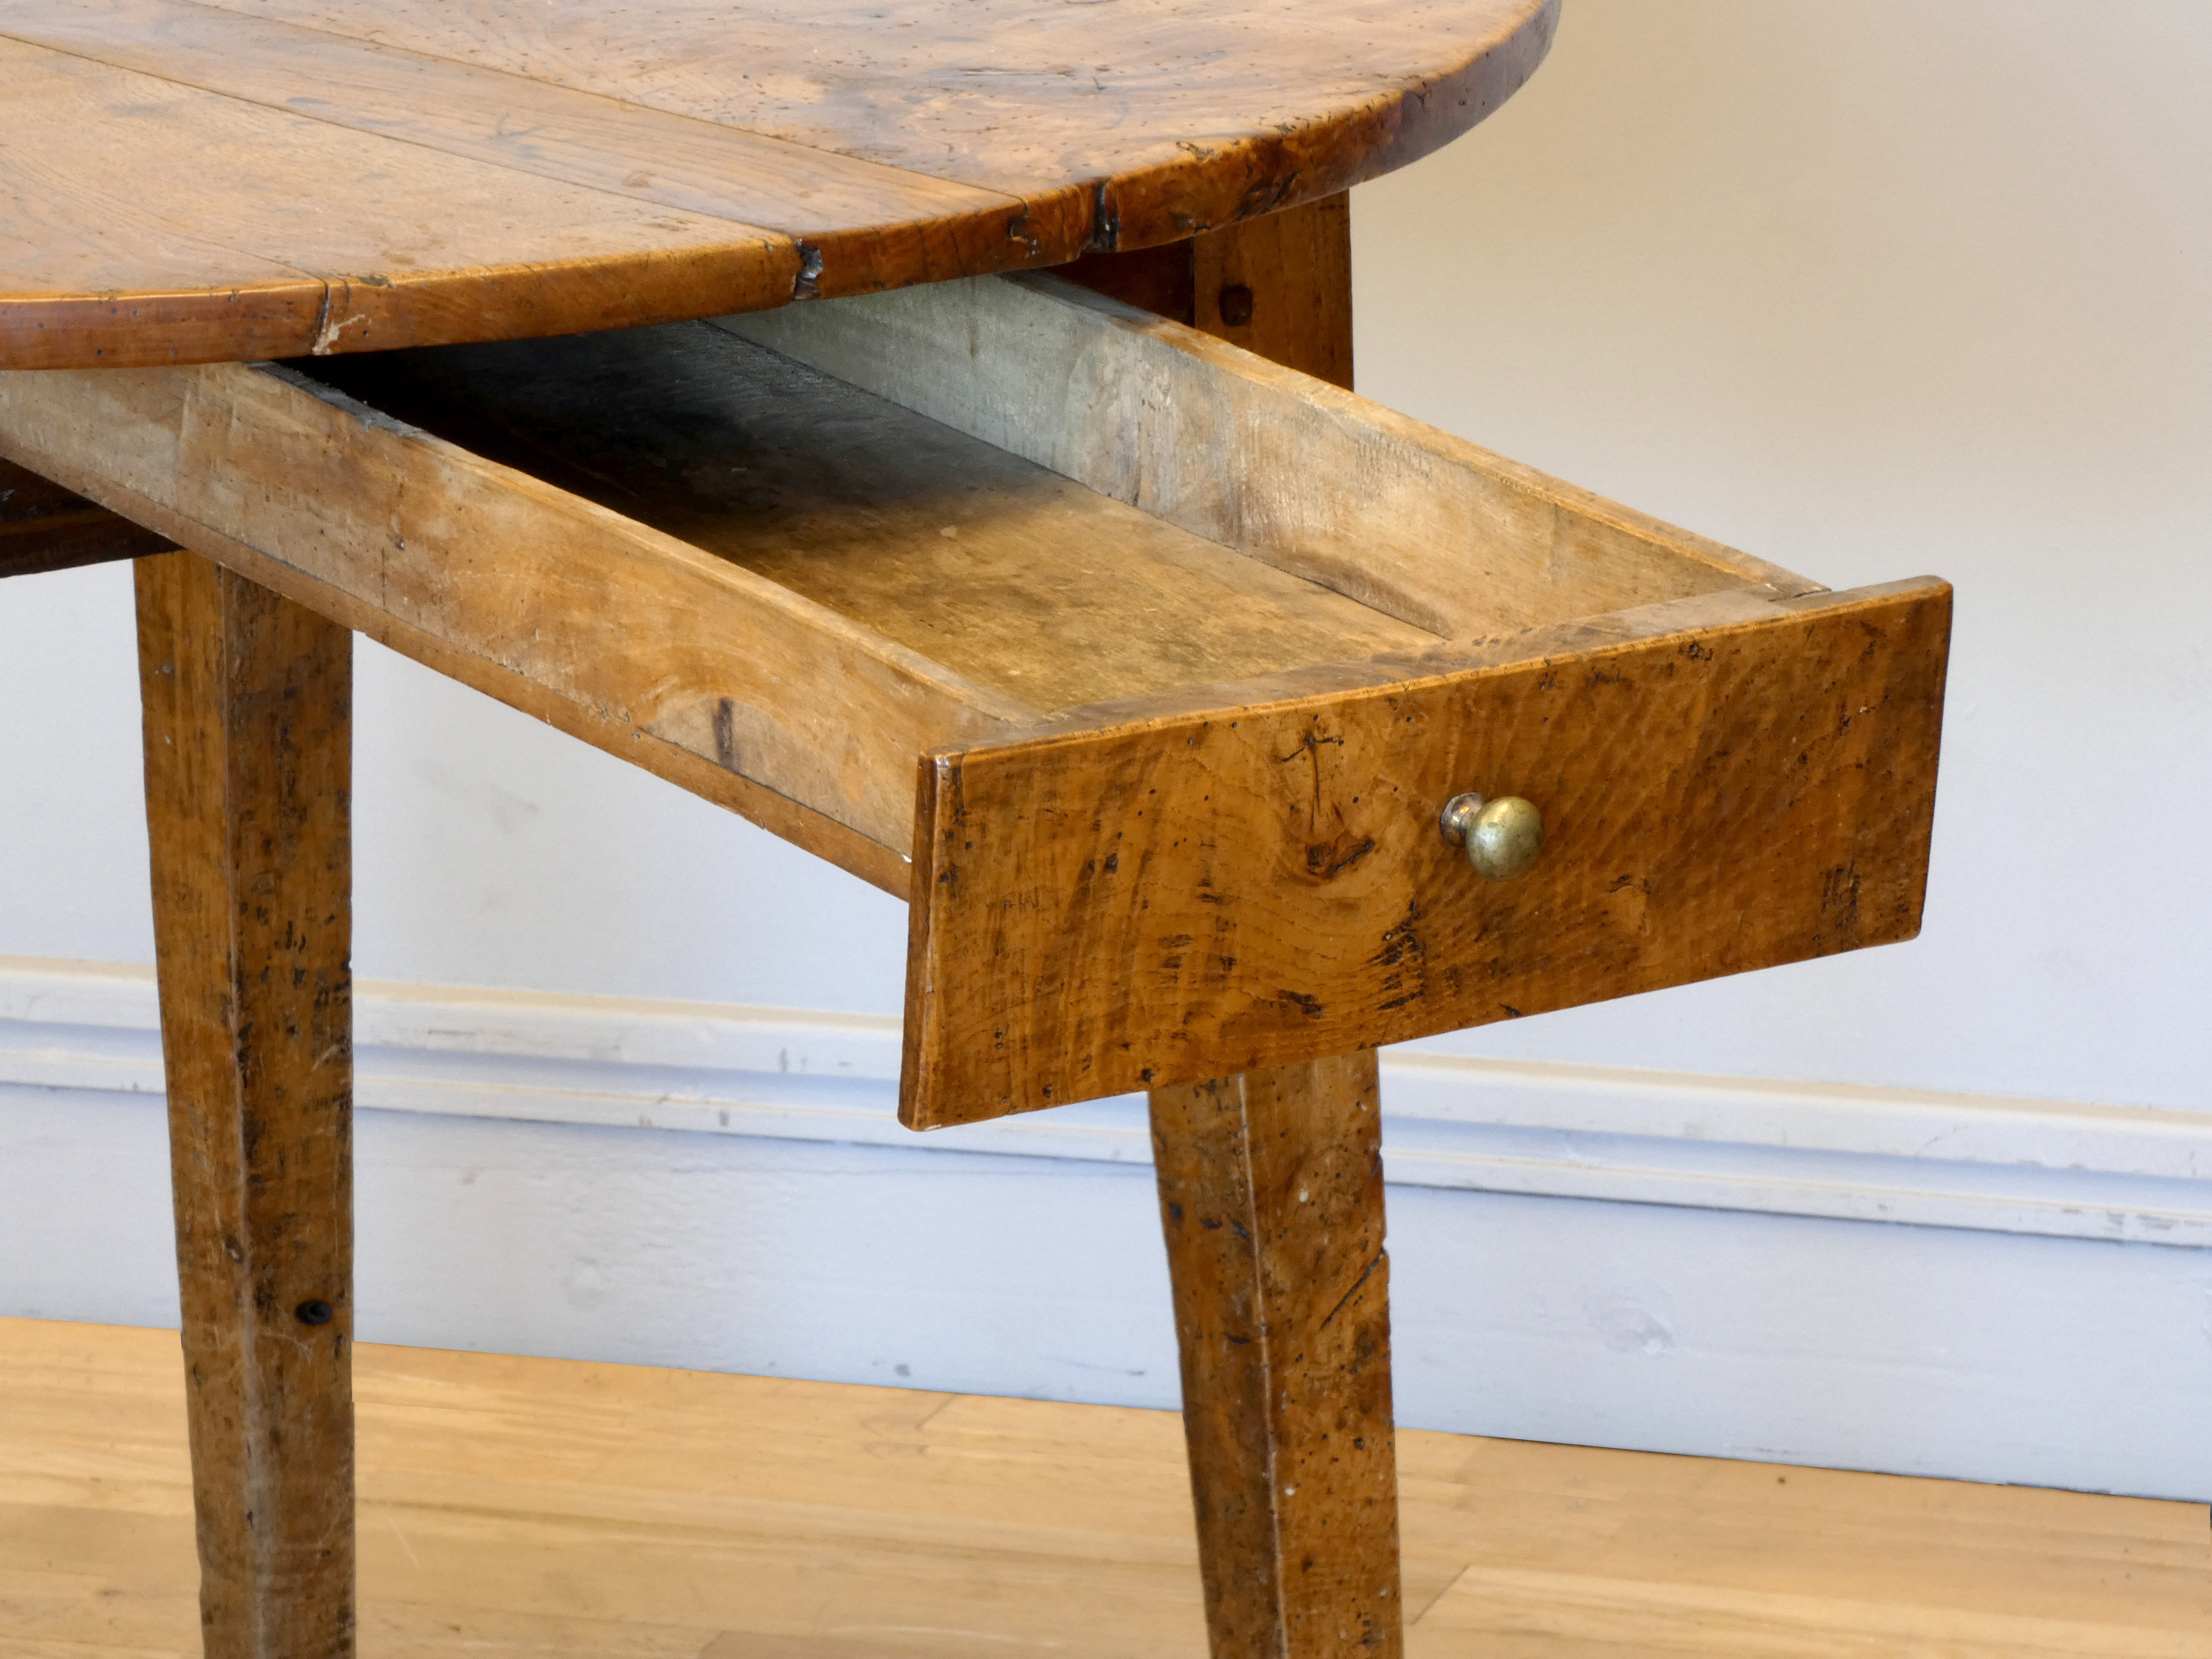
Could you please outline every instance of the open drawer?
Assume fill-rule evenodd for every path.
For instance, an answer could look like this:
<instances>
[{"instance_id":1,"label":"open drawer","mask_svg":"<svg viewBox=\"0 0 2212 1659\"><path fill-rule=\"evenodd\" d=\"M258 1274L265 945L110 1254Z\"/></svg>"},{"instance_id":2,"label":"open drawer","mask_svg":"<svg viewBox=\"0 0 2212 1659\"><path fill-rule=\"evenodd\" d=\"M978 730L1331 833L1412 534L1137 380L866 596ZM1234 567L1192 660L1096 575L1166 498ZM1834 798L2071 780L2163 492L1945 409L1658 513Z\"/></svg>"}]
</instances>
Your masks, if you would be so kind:
<instances>
[{"instance_id":1,"label":"open drawer","mask_svg":"<svg viewBox=\"0 0 2212 1659\"><path fill-rule=\"evenodd\" d=\"M1948 640L1949 589L1925 579L1841 594L1582 492L1206 336L1045 276L981 279L692 325L268 366L0 374L0 453L441 670L739 811L912 902L902 1115L918 1128L1280 1064L1911 936L1922 908ZM1445 802L1466 791L1534 802L1547 843L1525 875L1487 882L1438 829Z\"/></svg>"}]
</instances>

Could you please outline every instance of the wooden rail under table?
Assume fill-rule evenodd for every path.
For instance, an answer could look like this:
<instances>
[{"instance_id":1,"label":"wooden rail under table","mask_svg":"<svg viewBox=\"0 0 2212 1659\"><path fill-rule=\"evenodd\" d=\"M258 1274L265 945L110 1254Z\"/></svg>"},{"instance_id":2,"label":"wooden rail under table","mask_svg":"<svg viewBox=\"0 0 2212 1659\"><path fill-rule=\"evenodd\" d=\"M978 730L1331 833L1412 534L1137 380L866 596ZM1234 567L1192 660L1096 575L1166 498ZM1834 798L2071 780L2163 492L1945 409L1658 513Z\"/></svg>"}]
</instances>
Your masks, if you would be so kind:
<instances>
[{"instance_id":1,"label":"wooden rail under table","mask_svg":"<svg viewBox=\"0 0 2212 1659\"><path fill-rule=\"evenodd\" d=\"M1174 1290L1210 1630L1220 1659L1395 1654L1401 1634L1376 1045L1911 937L1921 916L1948 636L1949 589L1928 579L1840 593L1547 477L1352 396L1350 378L1348 268L1340 197L1188 243L1071 267L605 334L295 362L0 374L0 453L186 551L144 561L138 579L156 899L210 1653L305 1656L350 1650L347 629L358 631L757 821L911 903L902 1118L918 1129L1148 1088ZM1546 842L1527 874L1488 882L1438 829L1445 803L1466 791L1534 802Z\"/></svg>"}]
</instances>

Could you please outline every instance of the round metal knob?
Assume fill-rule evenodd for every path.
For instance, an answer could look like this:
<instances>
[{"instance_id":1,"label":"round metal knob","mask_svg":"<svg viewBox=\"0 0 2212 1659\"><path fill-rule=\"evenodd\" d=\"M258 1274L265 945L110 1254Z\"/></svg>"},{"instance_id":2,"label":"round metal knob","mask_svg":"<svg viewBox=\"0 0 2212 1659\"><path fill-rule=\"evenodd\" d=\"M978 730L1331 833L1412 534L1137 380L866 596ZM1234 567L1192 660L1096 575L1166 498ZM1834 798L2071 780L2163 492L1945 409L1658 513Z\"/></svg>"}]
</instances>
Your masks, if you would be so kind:
<instances>
[{"instance_id":1,"label":"round metal knob","mask_svg":"<svg viewBox=\"0 0 2212 1659\"><path fill-rule=\"evenodd\" d=\"M1504 880L1521 875L1532 867L1541 852L1545 831L1541 814L1533 804L1516 796L1488 799L1478 793L1468 793L1455 797L1445 805L1439 822L1445 839L1464 848L1472 868L1486 880Z\"/></svg>"}]
</instances>

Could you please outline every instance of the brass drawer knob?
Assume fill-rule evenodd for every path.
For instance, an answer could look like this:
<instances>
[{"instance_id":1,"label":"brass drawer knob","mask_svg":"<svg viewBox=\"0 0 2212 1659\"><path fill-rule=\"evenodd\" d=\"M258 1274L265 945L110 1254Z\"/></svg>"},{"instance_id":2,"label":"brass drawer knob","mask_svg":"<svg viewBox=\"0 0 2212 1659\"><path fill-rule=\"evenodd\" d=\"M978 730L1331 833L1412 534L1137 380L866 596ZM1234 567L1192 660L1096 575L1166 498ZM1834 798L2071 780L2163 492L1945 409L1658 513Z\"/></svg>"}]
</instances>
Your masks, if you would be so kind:
<instances>
[{"instance_id":1,"label":"brass drawer knob","mask_svg":"<svg viewBox=\"0 0 2212 1659\"><path fill-rule=\"evenodd\" d=\"M1476 793L1456 795L1443 808L1439 823L1444 839L1463 848L1474 871L1486 880L1504 880L1523 874L1538 860L1546 835L1540 811L1527 799L1510 796L1488 799Z\"/></svg>"}]
</instances>

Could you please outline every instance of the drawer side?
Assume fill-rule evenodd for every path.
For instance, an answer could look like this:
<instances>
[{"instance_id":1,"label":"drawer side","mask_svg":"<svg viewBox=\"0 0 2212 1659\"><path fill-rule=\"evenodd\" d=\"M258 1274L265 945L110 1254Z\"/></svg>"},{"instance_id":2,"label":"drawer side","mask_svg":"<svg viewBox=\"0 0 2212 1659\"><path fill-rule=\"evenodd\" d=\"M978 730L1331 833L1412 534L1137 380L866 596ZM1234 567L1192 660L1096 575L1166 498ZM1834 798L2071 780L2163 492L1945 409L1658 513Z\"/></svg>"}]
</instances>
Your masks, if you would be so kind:
<instances>
[{"instance_id":1,"label":"drawer side","mask_svg":"<svg viewBox=\"0 0 2212 1659\"><path fill-rule=\"evenodd\" d=\"M282 368L220 365L180 369L63 370L0 374L0 452L326 616L739 811L903 896L915 755L1034 720L1035 714L778 585L643 525L417 431Z\"/></svg>"},{"instance_id":2,"label":"drawer side","mask_svg":"<svg viewBox=\"0 0 2212 1659\"><path fill-rule=\"evenodd\" d=\"M1470 638L1747 586L1795 594L1819 586L1772 564L1655 520L1205 333L1042 273L1018 278L993 277L716 319L720 326L1260 561L1324 585L1404 622L1445 637Z\"/></svg>"}]
</instances>

